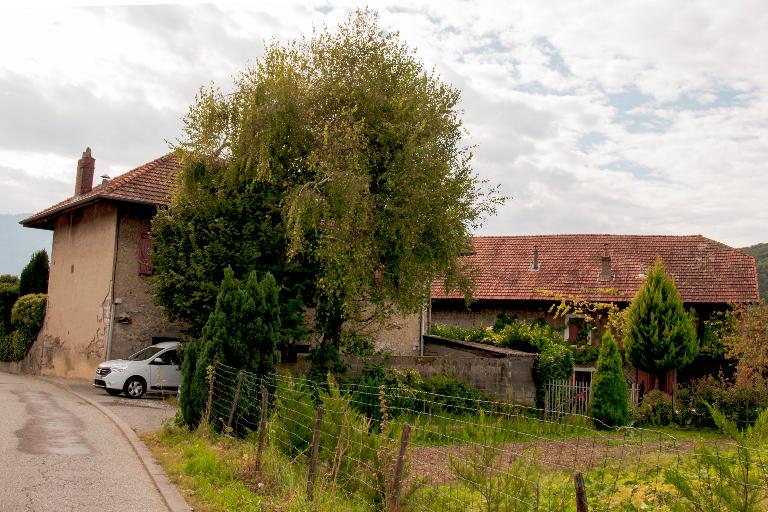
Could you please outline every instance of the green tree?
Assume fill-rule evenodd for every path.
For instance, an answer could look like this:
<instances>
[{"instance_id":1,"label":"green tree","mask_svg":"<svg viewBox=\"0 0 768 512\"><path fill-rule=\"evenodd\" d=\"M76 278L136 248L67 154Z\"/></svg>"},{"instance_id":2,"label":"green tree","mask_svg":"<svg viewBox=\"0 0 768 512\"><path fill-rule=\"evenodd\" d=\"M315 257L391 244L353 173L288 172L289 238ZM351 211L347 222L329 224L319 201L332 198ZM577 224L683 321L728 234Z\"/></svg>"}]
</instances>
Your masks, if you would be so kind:
<instances>
[{"instance_id":1,"label":"green tree","mask_svg":"<svg viewBox=\"0 0 768 512\"><path fill-rule=\"evenodd\" d=\"M627 381L622 368L622 360L616 343L610 332L606 332L603 337L592 387L589 408L589 415L608 427L623 426L627 422L629 414Z\"/></svg>"},{"instance_id":2,"label":"green tree","mask_svg":"<svg viewBox=\"0 0 768 512\"><path fill-rule=\"evenodd\" d=\"M627 312L624 345L627 359L634 367L653 375L654 389L657 388L659 378L664 372L681 368L691 362L698 352L698 344L694 324L685 309L680 295L673 280L666 274L663 263L660 259L649 269L645 282L631 302Z\"/></svg>"},{"instance_id":3,"label":"green tree","mask_svg":"<svg viewBox=\"0 0 768 512\"><path fill-rule=\"evenodd\" d=\"M19 291L20 295L35 294L47 294L48 289L49 267L49 260L47 252L43 249L34 253L27 264L22 271L20 277Z\"/></svg>"},{"instance_id":4,"label":"green tree","mask_svg":"<svg viewBox=\"0 0 768 512\"><path fill-rule=\"evenodd\" d=\"M426 70L396 33L381 30L376 14L366 10L353 13L334 33L324 29L284 47L276 42L268 46L263 57L236 79L233 93L225 95L214 89L202 90L185 119L184 137L178 146L189 161L201 162L199 169L210 170L224 188L246 191L266 185L276 194L274 204L280 206L280 240L286 242L282 258L310 272L309 286L303 287L307 306L315 310L316 327L329 354L339 347L346 327L359 322L382 320L396 311L413 312L423 305L432 279L445 276L447 285L471 292L470 276L459 257L466 252L470 233L502 200L477 178L470 165L471 154L462 144L463 131L458 102L460 93Z\"/></svg>"},{"instance_id":5,"label":"green tree","mask_svg":"<svg viewBox=\"0 0 768 512\"><path fill-rule=\"evenodd\" d=\"M11 324L12 308L19 296L19 277L6 274L0 276L0 335L11 333Z\"/></svg>"},{"instance_id":6,"label":"green tree","mask_svg":"<svg viewBox=\"0 0 768 512\"><path fill-rule=\"evenodd\" d=\"M182 414L189 426L196 426L200 421L209 387L206 377L209 366L216 360L222 364L255 374L256 381L275 372L277 362L277 347L282 331L278 285L273 276L268 273L259 281L255 272L251 272L243 283L235 279L233 269L227 268L224 273L215 307L203 329L199 345L185 349L185 360L182 366L183 380L187 381L181 395ZM258 424L257 412L248 401L242 401L238 408L237 416L244 424L252 427ZM254 390L243 390L244 395L251 395ZM214 425L219 426L219 422L213 421Z\"/></svg>"}]
</instances>

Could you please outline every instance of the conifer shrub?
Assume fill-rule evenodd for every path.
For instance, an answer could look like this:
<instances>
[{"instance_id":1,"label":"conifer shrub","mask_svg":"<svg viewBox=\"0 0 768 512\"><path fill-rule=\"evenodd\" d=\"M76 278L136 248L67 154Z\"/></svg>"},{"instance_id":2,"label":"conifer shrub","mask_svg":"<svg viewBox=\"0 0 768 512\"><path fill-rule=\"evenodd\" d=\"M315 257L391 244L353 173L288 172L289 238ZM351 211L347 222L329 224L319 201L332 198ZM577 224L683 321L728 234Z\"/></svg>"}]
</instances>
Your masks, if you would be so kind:
<instances>
[{"instance_id":1,"label":"conifer shrub","mask_svg":"<svg viewBox=\"0 0 768 512\"><path fill-rule=\"evenodd\" d=\"M46 251L44 249L34 253L20 274L19 291L20 295L35 294L47 294L49 271L49 259Z\"/></svg>"},{"instance_id":2,"label":"conifer shrub","mask_svg":"<svg viewBox=\"0 0 768 512\"><path fill-rule=\"evenodd\" d=\"M36 338L45 318L47 298L46 294L29 294L21 297L15 302L11 311L11 331L0 335L0 361L20 361L25 357Z\"/></svg>"},{"instance_id":3,"label":"conifer shrub","mask_svg":"<svg viewBox=\"0 0 768 512\"><path fill-rule=\"evenodd\" d=\"M4 334L8 334L12 331L11 324L11 320L12 308L19 296L19 279L15 276L6 274L0 276L0 335Z\"/></svg>"},{"instance_id":4,"label":"conifer shrub","mask_svg":"<svg viewBox=\"0 0 768 512\"><path fill-rule=\"evenodd\" d=\"M606 332L603 337L592 387L592 393L589 406L589 415L606 426L612 427L626 425L629 416L628 391L627 381L622 369L622 360L617 345L610 332Z\"/></svg>"},{"instance_id":5,"label":"conifer shrub","mask_svg":"<svg viewBox=\"0 0 768 512\"><path fill-rule=\"evenodd\" d=\"M690 315L685 311L682 299L673 281L666 273L663 263L660 258L648 272L645 282L633 299L627 311L624 345L627 360L633 367L654 375L654 387L658 385L660 375L667 371L681 369L691 362L698 352L698 343L694 324Z\"/></svg>"},{"instance_id":6,"label":"conifer shrub","mask_svg":"<svg viewBox=\"0 0 768 512\"><path fill-rule=\"evenodd\" d=\"M281 317L278 286L273 276L268 272L260 281L252 271L243 282L235 279L233 269L227 268L224 274L215 307L203 329L201 339L186 349L182 366L183 379L187 382L182 389L180 400L183 416L189 427L196 427L202 418L209 388L207 377L209 366L213 365L215 360L225 365L257 375L243 381L242 395L255 397L259 383L259 379L275 372L277 364L277 347L281 333ZM253 429L258 425L258 401L241 400L235 413L237 428L242 430ZM215 428L221 428L223 418L210 417ZM229 396L216 399L233 399ZM268 384L273 379L264 379Z\"/></svg>"}]
</instances>

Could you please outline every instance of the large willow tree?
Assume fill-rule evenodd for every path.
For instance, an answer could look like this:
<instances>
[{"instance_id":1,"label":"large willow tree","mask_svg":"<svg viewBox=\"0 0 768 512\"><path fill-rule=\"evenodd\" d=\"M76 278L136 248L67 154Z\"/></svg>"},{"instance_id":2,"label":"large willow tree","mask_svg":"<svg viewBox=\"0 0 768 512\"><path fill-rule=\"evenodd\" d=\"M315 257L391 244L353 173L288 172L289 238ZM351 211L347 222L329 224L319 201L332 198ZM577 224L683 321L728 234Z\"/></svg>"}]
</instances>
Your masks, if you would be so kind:
<instances>
[{"instance_id":1,"label":"large willow tree","mask_svg":"<svg viewBox=\"0 0 768 512\"><path fill-rule=\"evenodd\" d=\"M387 318L393 311L414 312L424 303L432 278L445 275L447 284L469 292L471 283L459 257L466 252L471 230L502 200L477 177L470 166L471 155L461 141L464 132L458 104L460 93L427 70L395 33L382 31L376 14L368 10L354 12L336 31L322 30L286 45L274 41L255 64L236 79L233 92L225 94L214 88L202 90L185 119L185 135L178 145L190 169L211 170L216 196L223 201L232 193L248 202L262 200L250 191L269 190L270 205L279 205L279 220L270 228L280 235L284 259L305 271L304 305L315 310L316 327L326 348L338 348L346 323ZM197 176L198 182L212 183L204 176Z\"/></svg>"}]
</instances>

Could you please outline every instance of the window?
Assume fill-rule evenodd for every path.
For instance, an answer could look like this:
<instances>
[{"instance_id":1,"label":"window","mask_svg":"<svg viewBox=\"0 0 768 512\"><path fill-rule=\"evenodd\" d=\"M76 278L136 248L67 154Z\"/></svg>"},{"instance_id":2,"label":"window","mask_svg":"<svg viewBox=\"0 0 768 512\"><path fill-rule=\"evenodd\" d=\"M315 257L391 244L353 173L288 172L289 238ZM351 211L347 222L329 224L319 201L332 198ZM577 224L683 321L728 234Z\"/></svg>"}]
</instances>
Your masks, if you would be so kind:
<instances>
[{"instance_id":1,"label":"window","mask_svg":"<svg viewBox=\"0 0 768 512\"><path fill-rule=\"evenodd\" d=\"M140 276L150 276L153 272L151 259L152 247L152 240L149 232L142 232L140 236L139 243L138 259L139 265L138 272Z\"/></svg>"},{"instance_id":2,"label":"window","mask_svg":"<svg viewBox=\"0 0 768 512\"><path fill-rule=\"evenodd\" d=\"M577 345L579 346L591 343L591 330L583 317L575 316L567 316L565 323L565 327L563 335L565 340L569 342L572 345Z\"/></svg>"}]
</instances>

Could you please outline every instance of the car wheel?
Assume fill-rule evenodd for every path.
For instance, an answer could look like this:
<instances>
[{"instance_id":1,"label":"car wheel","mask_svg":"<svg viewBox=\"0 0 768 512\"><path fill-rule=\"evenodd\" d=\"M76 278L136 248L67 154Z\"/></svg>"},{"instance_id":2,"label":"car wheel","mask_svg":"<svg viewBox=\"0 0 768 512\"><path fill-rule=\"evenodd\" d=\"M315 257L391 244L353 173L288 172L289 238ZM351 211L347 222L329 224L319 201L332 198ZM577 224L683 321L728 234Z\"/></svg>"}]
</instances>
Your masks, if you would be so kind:
<instances>
[{"instance_id":1,"label":"car wheel","mask_svg":"<svg viewBox=\"0 0 768 512\"><path fill-rule=\"evenodd\" d=\"M123 391L118 389L111 389L107 388L106 390L108 394L112 396L116 396L120 395Z\"/></svg>"},{"instance_id":2,"label":"car wheel","mask_svg":"<svg viewBox=\"0 0 768 512\"><path fill-rule=\"evenodd\" d=\"M146 389L146 384L144 380L140 377L130 377L126 382L124 386L124 390L125 395L129 398L140 398L145 393Z\"/></svg>"}]
</instances>

